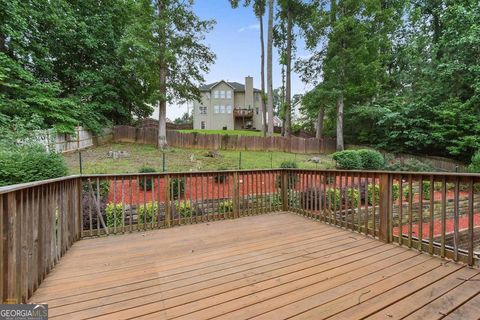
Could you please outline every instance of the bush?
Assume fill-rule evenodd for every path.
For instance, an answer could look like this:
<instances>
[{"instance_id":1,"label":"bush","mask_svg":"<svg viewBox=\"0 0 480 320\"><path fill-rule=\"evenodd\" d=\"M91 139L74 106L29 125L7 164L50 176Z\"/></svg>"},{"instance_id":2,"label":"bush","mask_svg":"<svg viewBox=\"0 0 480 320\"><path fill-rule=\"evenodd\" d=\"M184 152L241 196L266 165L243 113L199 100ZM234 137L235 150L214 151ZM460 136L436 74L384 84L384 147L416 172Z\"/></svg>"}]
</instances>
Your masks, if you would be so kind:
<instances>
[{"instance_id":1,"label":"bush","mask_svg":"<svg viewBox=\"0 0 480 320\"><path fill-rule=\"evenodd\" d=\"M331 210L338 210L342 208L342 204L350 208L353 207L357 208L360 200L360 194L356 188L353 189L353 200L352 197L352 189L348 188L341 190L338 188L328 188L327 191L327 204Z\"/></svg>"},{"instance_id":2,"label":"bush","mask_svg":"<svg viewBox=\"0 0 480 320\"><path fill-rule=\"evenodd\" d=\"M367 149L360 149L362 150L357 150L358 153L361 158L362 164L363 169L368 170L379 170L384 168L385 164L384 159L381 153L375 150Z\"/></svg>"},{"instance_id":3,"label":"bush","mask_svg":"<svg viewBox=\"0 0 480 320\"><path fill-rule=\"evenodd\" d=\"M214 176L214 179L216 183L222 183L226 181L227 179L227 174L219 173ZM223 171L228 170L228 168L223 166L218 168L219 171Z\"/></svg>"},{"instance_id":4,"label":"bush","mask_svg":"<svg viewBox=\"0 0 480 320\"><path fill-rule=\"evenodd\" d=\"M123 214L122 209L122 204L120 204L108 203L105 209L106 217L106 223L107 227L118 227L123 225L122 214Z\"/></svg>"},{"instance_id":5,"label":"bush","mask_svg":"<svg viewBox=\"0 0 480 320\"><path fill-rule=\"evenodd\" d=\"M170 190L173 200L177 200L178 199L182 196L184 195L185 187L185 180L181 178L172 178L170 182Z\"/></svg>"},{"instance_id":6,"label":"bush","mask_svg":"<svg viewBox=\"0 0 480 320\"><path fill-rule=\"evenodd\" d=\"M471 163L468 167L468 170L471 172L476 173L480 173L480 150L479 150L472 156Z\"/></svg>"},{"instance_id":7,"label":"bush","mask_svg":"<svg viewBox=\"0 0 480 320\"><path fill-rule=\"evenodd\" d=\"M433 167L430 164L422 162L418 160L414 159L408 159L403 162L399 161L398 160L391 164L386 167L386 170L393 171L402 171L423 172L427 172L434 171Z\"/></svg>"},{"instance_id":8,"label":"bush","mask_svg":"<svg viewBox=\"0 0 480 320\"><path fill-rule=\"evenodd\" d=\"M423 181L422 185L423 191L422 189L423 195L423 199L426 200L430 200L430 182L428 181ZM409 198L409 188L407 185L405 188L404 186L403 193L407 201ZM418 188L416 188L412 187L413 195L414 197L414 195L419 193Z\"/></svg>"},{"instance_id":9,"label":"bush","mask_svg":"<svg viewBox=\"0 0 480 320\"><path fill-rule=\"evenodd\" d=\"M294 161L285 161L280 164L280 168L286 169L291 168L298 168L298 164Z\"/></svg>"},{"instance_id":10,"label":"bush","mask_svg":"<svg viewBox=\"0 0 480 320\"><path fill-rule=\"evenodd\" d=\"M355 150L347 150L343 151L337 152L333 154L333 158L336 162L336 168L339 169L354 170L363 168L362 163L362 159L358 152Z\"/></svg>"},{"instance_id":11,"label":"bush","mask_svg":"<svg viewBox=\"0 0 480 320\"><path fill-rule=\"evenodd\" d=\"M233 201L231 200L224 200L226 201L222 201L219 205L219 209L217 210L221 213L226 212L232 212L233 210Z\"/></svg>"},{"instance_id":12,"label":"bush","mask_svg":"<svg viewBox=\"0 0 480 320\"><path fill-rule=\"evenodd\" d=\"M293 189L299 180L299 178L297 174L291 171L288 175L288 189ZM285 161L280 164L280 168L287 169L293 169L298 168L298 164L294 161ZM281 187L281 183L282 175L278 176L276 181L276 185L279 189Z\"/></svg>"},{"instance_id":13,"label":"bush","mask_svg":"<svg viewBox=\"0 0 480 320\"><path fill-rule=\"evenodd\" d=\"M192 211L191 207L190 202L186 201L177 201L175 204L175 208L177 213L182 217L184 218L191 217L192 215Z\"/></svg>"},{"instance_id":14,"label":"bush","mask_svg":"<svg viewBox=\"0 0 480 320\"><path fill-rule=\"evenodd\" d=\"M145 207L142 203L137 209L138 224L139 223L145 223L152 222L153 220L153 216L158 214L158 204L155 202L150 202L145 204Z\"/></svg>"},{"instance_id":15,"label":"bush","mask_svg":"<svg viewBox=\"0 0 480 320\"><path fill-rule=\"evenodd\" d=\"M9 149L6 148L0 151L0 186L16 184L61 177L67 175L68 171L63 158L60 154L54 153L48 153L41 145L30 145L28 146L13 147Z\"/></svg>"},{"instance_id":16,"label":"bush","mask_svg":"<svg viewBox=\"0 0 480 320\"><path fill-rule=\"evenodd\" d=\"M139 179L139 185L141 189L141 190L148 191L152 190L152 177L146 177L140 176ZM157 171L153 168L149 167L143 167L138 171L141 173L153 173Z\"/></svg>"},{"instance_id":17,"label":"bush","mask_svg":"<svg viewBox=\"0 0 480 320\"><path fill-rule=\"evenodd\" d=\"M400 186L397 184L393 184L392 187L392 193L393 201L395 201L399 199L400 193ZM372 205L373 203L373 184L368 184L367 190L368 196L367 200L368 204ZM380 196L380 187L377 183L375 186L375 204L377 205L379 204Z\"/></svg>"}]
</instances>

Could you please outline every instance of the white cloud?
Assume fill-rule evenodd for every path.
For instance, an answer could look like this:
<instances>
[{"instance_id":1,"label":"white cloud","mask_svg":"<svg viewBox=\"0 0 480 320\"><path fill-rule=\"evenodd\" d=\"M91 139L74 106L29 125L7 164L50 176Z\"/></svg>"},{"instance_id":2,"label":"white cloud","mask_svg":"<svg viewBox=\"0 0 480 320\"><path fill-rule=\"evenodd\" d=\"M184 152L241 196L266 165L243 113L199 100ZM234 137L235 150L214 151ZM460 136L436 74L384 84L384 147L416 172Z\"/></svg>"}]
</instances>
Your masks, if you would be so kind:
<instances>
[{"instance_id":1,"label":"white cloud","mask_svg":"<svg viewBox=\"0 0 480 320\"><path fill-rule=\"evenodd\" d=\"M260 29L260 25L258 24L254 24L238 29L238 32L243 32L249 30L258 30Z\"/></svg>"}]
</instances>

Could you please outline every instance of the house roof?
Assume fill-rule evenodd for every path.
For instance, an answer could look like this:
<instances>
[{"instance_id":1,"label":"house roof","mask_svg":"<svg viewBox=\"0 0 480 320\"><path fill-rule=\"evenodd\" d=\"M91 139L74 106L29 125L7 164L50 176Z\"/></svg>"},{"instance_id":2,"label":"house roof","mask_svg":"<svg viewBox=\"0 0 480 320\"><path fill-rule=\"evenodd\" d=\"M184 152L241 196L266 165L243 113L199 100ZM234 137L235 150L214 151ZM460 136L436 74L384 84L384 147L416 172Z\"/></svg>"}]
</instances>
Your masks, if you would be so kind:
<instances>
[{"instance_id":1,"label":"house roof","mask_svg":"<svg viewBox=\"0 0 480 320\"><path fill-rule=\"evenodd\" d=\"M245 85L237 82L229 82L222 80L220 81L208 84L203 85L199 87L199 90L202 91L209 91L218 84L222 82L223 82L230 86L234 91L235 92L245 92ZM260 92L262 91L254 87L254 92Z\"/></svg>"}]
</instances>

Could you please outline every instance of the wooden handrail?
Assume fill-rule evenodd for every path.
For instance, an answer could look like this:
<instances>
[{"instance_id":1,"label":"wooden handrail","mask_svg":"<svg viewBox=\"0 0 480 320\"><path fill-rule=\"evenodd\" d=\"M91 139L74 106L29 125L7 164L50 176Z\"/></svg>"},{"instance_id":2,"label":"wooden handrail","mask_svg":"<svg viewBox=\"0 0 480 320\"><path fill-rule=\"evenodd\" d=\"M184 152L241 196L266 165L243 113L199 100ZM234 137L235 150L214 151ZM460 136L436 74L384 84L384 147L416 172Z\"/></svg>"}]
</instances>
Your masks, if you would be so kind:
<instances>
[{"instance_id":1,"label":"wooden handrail","mask_svg":"<svg viewBox=\"0 0 480 320\"><path fill-rule=\"evenodd\" d=\"M310 218L370 236L385 242L392 242L478 267L480 253L477 248L480 238L480 174L371 171L283 169L257 169L253 170L117 174L72 176L4 187L0 189L0 293L3 302L26 302L48 273L75 241L83 238L170 227L178 225L233 218L278 211L291 211Z\"/></svg>"}]
</instances>

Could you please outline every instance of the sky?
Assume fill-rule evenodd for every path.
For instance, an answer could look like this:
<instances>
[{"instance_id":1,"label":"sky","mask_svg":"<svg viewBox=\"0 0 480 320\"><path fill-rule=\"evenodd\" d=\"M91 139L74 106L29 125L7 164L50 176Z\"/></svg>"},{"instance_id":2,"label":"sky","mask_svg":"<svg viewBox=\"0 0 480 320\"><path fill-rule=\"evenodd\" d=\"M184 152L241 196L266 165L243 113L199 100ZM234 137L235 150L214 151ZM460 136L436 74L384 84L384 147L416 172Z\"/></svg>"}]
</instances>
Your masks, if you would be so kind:
<instances>
[{"instance_id":1,"label":"sky","mask_svg":"<svg viewBox=\"0 0 480 320\"><path fill-rule=\"evenodd\" d=\"M260 45L259 22L254 15L252 7L246 8L241 6L236 9L232 9L228 0L196 0L194 6L195 13L203 19L213 19L217 22L213 30L207 34L205 42L217 56L215 63L211 67L210 72L204 75L207 84L223 80L244 83L244 78L251 75L254 79L254 87L261 88L260 71ZM281 87L281 67L279 63L277 49L273 47L273 88ZM303 93L309 89L300 79L298 75L292 72L292 94ZM169 105L167 109L167 117L172 120L180 116L187 110L187 106ZM296 56L303 57L308 55L303 42L298 41ZM264 37L266 43L267 37L267 15L264 19L265 33ZM158 112L154 112L153 118L158 118Z\"/></svg>"}]
</instances>

